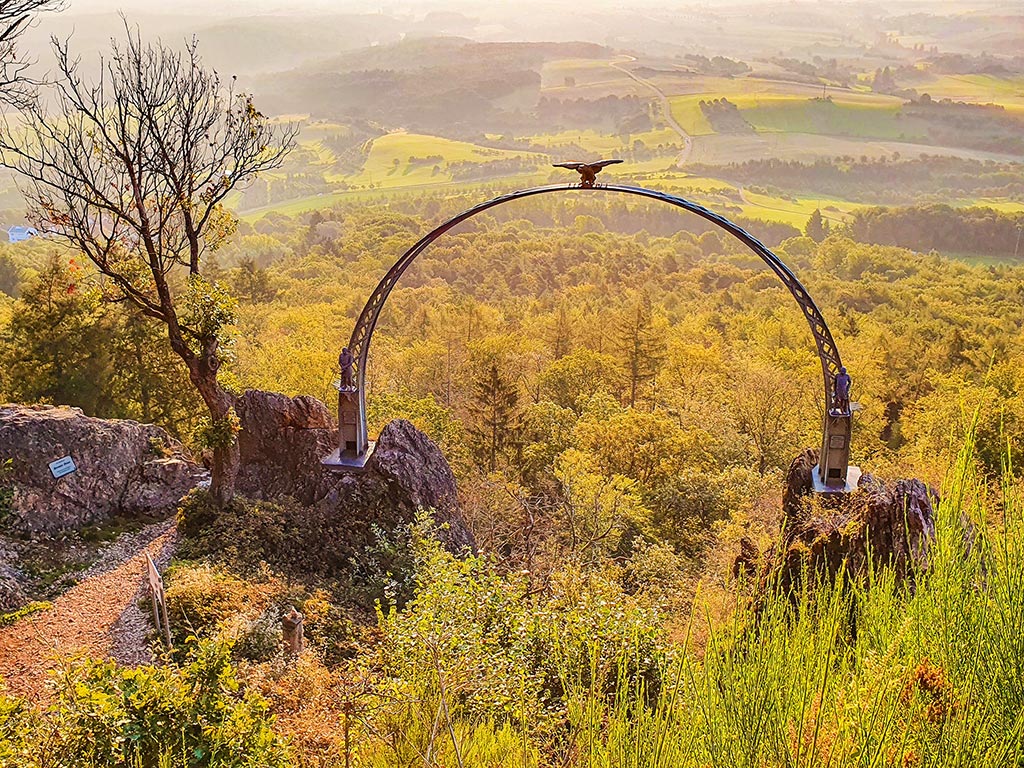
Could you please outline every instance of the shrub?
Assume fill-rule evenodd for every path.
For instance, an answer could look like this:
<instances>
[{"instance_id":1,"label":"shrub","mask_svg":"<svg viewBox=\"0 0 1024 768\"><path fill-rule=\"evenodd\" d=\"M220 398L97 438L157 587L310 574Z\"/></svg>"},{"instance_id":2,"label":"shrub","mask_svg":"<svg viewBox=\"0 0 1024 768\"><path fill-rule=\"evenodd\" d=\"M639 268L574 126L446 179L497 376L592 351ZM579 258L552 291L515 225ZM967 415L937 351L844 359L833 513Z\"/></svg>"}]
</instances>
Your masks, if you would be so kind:
<instances>
[{"instance_id":1,"label":"shrub","mask_svg":"<svg viewBox=\"0 0 1024 768\"><path fill-rule=\"evenodd\" d=\"M274 719L264 698L242 689L231 664L229 645L203 641L182 666L122 668L111 662L85 661L73 664L55 680L56 700L40 713L32 712L23 703L0 699L0 764L31 768L113 768L120 765L135 768L279 768L291 765L289 751L283 739L274 732Z\"/></svg>"},{"instance_id":2,"label":"shrub","mask_svg":"<svg viewBox=\"0 0 1024 768\"><path fill-rule=\"evenodd\" d=\"M288 584L265 569L258 571L248 580L236 576L222 566L179 561L168 571L166 591L171 628L176 647L187 650L201 638L222 638L231 642L235 659L259 662L271 660L282 651L281 620L288 605L294 605L303 615L306 641L329 664L334 665L355 655L357 648L357 626L350 614L323 589L308 590L300 586Z\"/></svg>"},{"instance_id":3,"label":"shrub","mask_svg":"<svg viewBox=\"0 0 1024 768\"><path fill-rule=\"evenodd\" d=\"M457 560L428 538L417 539L419 557L418 590L405 611L381 614L382 661L392 702L422 702L421 714L443 707L469 727L490 722L500 731L507 723L516 733L528 730L538 741L561 739L567 704L566 692L581 683L612 695L619 685L642 683L654 697L660 689L663 654L659 639L660 619L652 606L625 594L610 573L585 573L572 566L555 575L545 596L532 595L525 574L502 574L494 562L482 557ZM394 711L390 717L409 718Z\"/></svg>"},{"instance_id":4,"label":"shrub","mask_svg":"<svg viewBox=\"0 0 1024 768\"><path fill-rule=\"evenodd\" d=\"M215 566L187 564L177 564L168 571L165 593L168 606L168 617L177 644L187 641L189 636L209 636L217 630L225 620L250 608L252 603L251 588L248 583Z\"/></svg>"},{"instance_id":5,"label":"shrub","mask_svg":"<svg viewBox=\"0 0 1024 768\"><path fill-rule=\"evenodd\" d=\"M193 491L182 503L178 516L180 535L179 556L188 560L211 559L240 574L249 575L269 567L283 575L314 587L327 585L370 612L377 601L401 606L411 594L413 581L413 559L409 543L411 525L389 518L388 504L385 499L379 515L356 520L343 513L330 512L318 507L304 507L292 500L286 499L273 502L236 497L225 509L218 511L206 491Z\"/></svg>"}]
</instances>

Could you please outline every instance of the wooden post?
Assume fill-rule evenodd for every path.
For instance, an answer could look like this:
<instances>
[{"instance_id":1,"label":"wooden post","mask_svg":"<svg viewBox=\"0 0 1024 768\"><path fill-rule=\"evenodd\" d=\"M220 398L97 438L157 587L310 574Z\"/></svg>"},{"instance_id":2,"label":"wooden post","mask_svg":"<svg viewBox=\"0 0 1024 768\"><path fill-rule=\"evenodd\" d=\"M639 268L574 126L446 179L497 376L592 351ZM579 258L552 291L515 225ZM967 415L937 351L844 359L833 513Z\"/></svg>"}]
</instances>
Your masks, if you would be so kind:
<instances>
[{"instance_id":1,"label":"wooden post","mask_svg":"<svg viewBox=\"0 0 1024 768\"><path fill-rule=\"evenodd\" d=\"M169 619L162 578L151 556L146 553L149 592L152 604L154 626L161 634L165 647L169 650L173 649L169 624Z\"/></svg>"},{"instance_id":2,"label":"wooden post","mask_svg":"<svg viewBox=\"0 0 1024 768\"><path fill-rule=\"evenodd\" d=\"M304 648L304 631L303 626L304 616L294 608L296 607L288 605L282 620L282 629L283 641L286 648L286 652L290 655L300 655Z\"/></svg>"}]
</instances>

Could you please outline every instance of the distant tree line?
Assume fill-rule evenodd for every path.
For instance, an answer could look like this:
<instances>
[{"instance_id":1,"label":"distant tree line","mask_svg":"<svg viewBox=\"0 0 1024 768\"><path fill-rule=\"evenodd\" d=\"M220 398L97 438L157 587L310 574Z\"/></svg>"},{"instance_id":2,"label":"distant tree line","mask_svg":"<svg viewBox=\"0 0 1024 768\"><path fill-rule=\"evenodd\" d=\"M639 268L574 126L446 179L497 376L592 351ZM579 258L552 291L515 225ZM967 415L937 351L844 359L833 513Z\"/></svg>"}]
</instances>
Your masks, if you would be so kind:
<instances>
[{"instance_id":1,"label":"distant tree line","mask_svg":"<svg viewBox=\"0 0 1024 768\"><path fill-rule=\"evenodd\" d=\"M814 56L810 62L786 57L772 57L770 62L790 73L800 75L808 81L814 81L825 80L841 86L848 86L855 76L851 68L847 65L840 65L836 58L823 59L819 56Z\"/></svg>"},{"instance_id":2,"label":"distant tree line","mask_svg":"<svg viewBox=\"0 0 1024 768\"><path fill-rule=\"evenodd\" d=\"M956 146L1001 153L1024 154L1024 121L1013 114L1008 113L1003 106L994 104L975 104L956 102L949 99L934 100L927 94L922 94L916 102L904 106L900 113L907 119L923 123L931 143L942 146Z\"/></svg>"},{"instance_id":3,"label":"distant tree line","mask_svg":"<svg viewBox=\"0 0 1024 768\"><path fill-rule=\"evenodd\" d=\"M653 127L650 115L650 100L633 95L623 96L609 95L596 99L559 99L542 96L537 105L537 117L546 130L561 128L576 128L583 126L594 128L602 127L615 133L638 133L648 131Z\"/></svg>"},{"instance_id":4,"label":"distant tree line","mask_svg":"<svg viewBox=\"0 0 1024 768\"><path fill-rule=\"evenodd\" d=\"M949 198L978 197L1024 197L1024 165L942 156L925 156L903 160L896 154L890 157L856 159L849 156L818 159L812 162L792 161L776 158L748 161L720 166L697 164L690 167L693 173L718 178L745 185L773 186L796 192L816 192L864 202L895 203L918 201L923 197L942 201Z\"/></svg>"},{"instance_id":5,"label":"distant tree line","mask_svg":"<svg viewBox=\"0 0 1024 768\"><path fill-rule=\"evenodd\" d=\"M857 211L849 225L849 232L853 238L862 242L900 246L923 252L936 251L951 253L1011 256L1015 254L1020 255L1020 238L1024 223L1024 215L1005 214L991 208L979 207L959 209L943 204L894 208L874 208Z\"/></svg>"},{"instance_id":6,"label":"distant tree line","mask_svg":"<svg viewBox=\"0 0 1024 768\"><path fill-rule=\"evenodd\" d=\"M746 133L753 132L754 128L743 117L736 104L723 97L710 100L701 100L698 105L702 113L708 120L716 133Z\"/></svg>"},{"instance_id":7,"label":"distant tree line","mask_svg":"<svg viewBox=\"0 0 1024 768\"><path fill-rule=\"evenodd\" d=\"M987 74L1005 77L1005 76L1024 73L1024 56L1006 57L996 57L983 52L977 55L958 53L942 53L929 56L925 61L931 71L944 74Z\"/></svg>"},{"instance_id":8,"label":"distant tree line","mask_svg":"<svg viewBox=\"0 0 1024 768\"><path fill-rule=\"evenodd\" d=\"M686 54L683 60L690 68L701 74L729 77L741 75L751 72L751 67L745 62L718 55L710 58L700 54Z\"/></svg>"},{"instance_id":9,"label":"distant tree line","mask_svg":"<svg viewBox=\"0 0 1024 768\"><path fill-rule=\"evenodd\" d=\"M471 161L458 161L448 164L448 170L454 181L469 181L534 172L538 165L538 157L520 156L483 162Z\"/></svg>"}]
</instances>

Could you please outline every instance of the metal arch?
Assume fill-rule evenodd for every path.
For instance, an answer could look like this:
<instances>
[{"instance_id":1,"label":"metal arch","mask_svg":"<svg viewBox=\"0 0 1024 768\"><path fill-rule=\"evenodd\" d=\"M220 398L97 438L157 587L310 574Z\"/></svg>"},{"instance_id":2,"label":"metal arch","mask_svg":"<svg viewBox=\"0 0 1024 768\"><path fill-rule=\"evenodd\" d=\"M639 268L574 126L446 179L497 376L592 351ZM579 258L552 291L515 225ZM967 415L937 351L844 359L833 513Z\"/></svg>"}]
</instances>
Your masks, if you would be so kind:
<instances>
[{"instance_id":1,"label":"metal arch","mask_svg":"<svg viewBox=\"0 0 1024 768\"><path fill-rule=\"evenodd\" d=\"M698 204L681 197L640 187L610 184L596 185L585 189L634 195L662 201L691 212L718 226L742 242L763 260L787 288L803 312L815 341L822 368L824 389L825 434L823 438L823 463L829 436L831 397L842 362L835 342L822 314L800 281L784 262L755 237L728 219ZM355 362L358 408L356 455L362 455L368 448L365 414L365 377L370 342L383 307L399 279L425 248L454 227L472 217L498 205L536 195L584 189L577 184L559 184L526 189L500 196L479 204L451 218L424 236L395 262L374 290L356 322L349 344ZM848 412L840 415L847 419L846 451L848 456Z\"/></svg>"}]
</instances>

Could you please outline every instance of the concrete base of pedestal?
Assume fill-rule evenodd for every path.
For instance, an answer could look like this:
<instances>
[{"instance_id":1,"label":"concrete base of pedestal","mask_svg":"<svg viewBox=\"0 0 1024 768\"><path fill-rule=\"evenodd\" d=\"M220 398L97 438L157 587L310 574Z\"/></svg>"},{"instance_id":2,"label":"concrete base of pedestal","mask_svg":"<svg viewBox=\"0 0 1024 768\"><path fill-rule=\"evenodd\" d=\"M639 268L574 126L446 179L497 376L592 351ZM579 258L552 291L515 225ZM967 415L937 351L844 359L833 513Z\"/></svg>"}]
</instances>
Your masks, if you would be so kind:
<instances>
[{"instance_id":1,"label":"concrete base of pedestal","mask_svg":"<svg viewBox=\"0 0 1024 768\"><path fill-rule=\"evenodd\" d=\"M833 486L827 485L820 479L820 466L816 465L813 469L812 473L813 489L814 493L830 494L839 493L851 493L857 489L862 473L860 468L855 466L849 466L844 486Z\"/></svg>"},{"instance_id":2,"label":"concrete base of pedestal","mask_svg":"<svg viewBox=\"0 0 1024 768\"><path fill-rule=\"evenodd\" d=\"M365 469L366 464L373 453L376 443L371 441L366 452L358 456L348 451L342 452L338 448L328 456L322 459L321 464L330 470L342 472L349 471L361 471Z\"/></svg>"}]
</instances>

